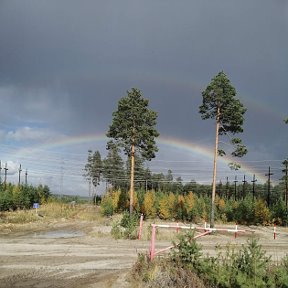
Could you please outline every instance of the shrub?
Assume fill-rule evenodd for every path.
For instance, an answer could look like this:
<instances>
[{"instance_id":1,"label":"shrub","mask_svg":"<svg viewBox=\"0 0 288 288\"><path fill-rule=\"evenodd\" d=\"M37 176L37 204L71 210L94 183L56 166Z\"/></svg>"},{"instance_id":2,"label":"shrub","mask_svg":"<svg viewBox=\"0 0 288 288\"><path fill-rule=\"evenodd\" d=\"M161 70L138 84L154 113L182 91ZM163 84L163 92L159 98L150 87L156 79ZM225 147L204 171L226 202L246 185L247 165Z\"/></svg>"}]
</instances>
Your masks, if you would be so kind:
<instances>
[{"instance_id":1,"label":"shrub","mask_svg":"<svg viewBox=\"0 0 288 288\"><path fill-rule=\"evenodd\" d=\"M177 244L174 242L173 244L175 248L173 250L171 254L171 259L175 262L179 263L185 267L187 267L193 271L198 273L200 267L203 263L201 259L202 255L201 247L196 241L194 238L194 231L189 231L184 234L180 234L178 238L179 238L179 243Z\"/></svg>"},{"instance_id":2,"label":"shrub","mask_svg":"<svg viewBox=\"0 0 288 288\"><path fill-rule=\"evenodd\" d=\"M240 251L235 260L238 270L235 279L235 283L232 283L232 286L249 287L266 287L267 278L266 278L269 262L270 264L270 257L267 257L262 249L261 245L259 245L255 239L249 240L248 241L247 245L243 245Z\"/></svg>"},{"instance_id":3,"label":"shrub","mask_svg":"<svg viewBox=\"0 0 288 288\"><path fill-rule=\"evenodd\" d=\"M156 215L157 210L156 209L156 199L155 192L153 191L149 191L145 194L144 199L144 207L145 215L148 217L154 218Z\"/></svg>"},{"instance_id":4,"label":"shrub","mask_svg":"<svg viewBox=\"0 0 288 288\"><path fill-rule=\"evenodd\" d=\"M171 192L170 192L168 196L168 207L171 217L172 218L176 218L177 216L177 211L176 204L177 206L176 198L175 194Z\"/></svg>"},{"instance_id":5,"label":"shrub","mask_svg":"<svg viewBox=\"0 0 288 288\"><path fill-rule=\"evenodd\" d=\"M278 225L287 225L288 223L286 207L285 202L281 199L279 199L274 206L273 205L272 212L273 222L277 224Z\"/></svg>"},{"instance_id":6,"label":"shrub","mask_svg":"<svg viewBox=\"0 0 288 288\"><path fill-rule=\"evenodd\" d=\"M13 201L10 193L6 191L0 194L0 211L7 211L11 208L13 207Z\"/></svg>"},{"instance_id":7,"label":"shrub","mask_svg":"<svg viewBox=\"0 0 288 288\"><path fill-rule=\"evenodd\" d=\"M164 194L160 200L159 203L159 217L162 219L171 219L171 215L169 207L169 201L167 195Z\"/></svg>"},{"instance_id":8,"label":"shrub","mask_svg":"<svg viewBox=\"0 0 288 288\"><path fill-rule=\"evenodd\" d=\"M225 208L224 212L227 220L229 222L235 221L234 212L235 211L234 208L236 205L235 203L238 203L233 200L228 200L227 202L226 200Z\"/></svg>"},{"instance_id":9,"label":"shrub","mask_svg":"<svg viewBox=\"0 0 288 288\"><path fill-rule=\"evenodd\" d=\"M268 225L270 222L270 213L269 209L263 199L258 199L255 204L255 224L257 224Z\"/></svg>"},{"instance_id":10,"label":"shrub","mask_svg":"<svg viewBox=\"0 0 288 288\"><path fill-rule=\"evenodd\" d=\"M176 209L176 218L180 220L184 220L186 215L184 207L184 196L180 195L179 194L177 198Z\"/></svg>"},{"instance_id":11,"label":"shrub","mask_svg":"<svg viewBox=\"0 0 288 288\"><path fill-rule=\"evenodd\" d=\"M265 253L255 239L249 240L246 245L243 245L240 251L236 253L234 250L228 250L224 256L220 254L216 257L203 257L201 246L199 246L193 238L195 233L188 232L186 235L182 235L179 239L180 241L171 255L171 259L179 263L184 267L198 274L208 286L213 287L266 287L270 280L267 276L267 272L270 264L270 257L267 257Z\"/></svg>"},{"instance_id":12,"label":"shrub","mask_svg":"<svg viewBox=\"0 0 288 288\"><path fill-rule=\"evenodd\" d=\"M188 195L185 196L184 201L184 205L186 212L187 217L186 215L188 221L193 221L195 217L195 211L196 213L195 204L195 198L193 192L190 191Z\"/></svg>"},{"instance_id":13,"label":"shrub","mask_svg":"<svg viewBox=\"0 0 288 288\"><path fill-rule=\"evenodd\" d=\"M286 255L286 257L282 260L281 264L277 267L276 268L274 274L275 275L274 278L275 287L287 288L288 286L288 255Z\"/></svg>"},{"instance_id":14,"label":"shrub","mask_svg":"<svg viewBox=\"0 0 288 288\"><path fill-rule=\"evenodd\" d=\"M220 200L218 200L216 205L218 214L218 218L219 217L221 221L226 222L227 222L227 217L225 212L226 206L225 200L221 198L218 199Z\"/></svg>"},{"instance_id":15,"label":"shrub","mask_svg":"<svg viewBox=\"0 0 288 288\"><path fill-rule=\"evenodd\" d=\"M142 285L138 286L139 282L144 284L144 287L158 288L169 287L202 288L206 287L203 282L196 273L184 268L179 266L172 261L162 258L158 258L151 262L148 255L143 254L139 254L136 262L132 268L130 275L130 282L136 279L137 283L132 287L142 287Z\"/></svg>"},{"instance_id":16,"label":"shrub","mask_svg":"<svg viewBox=\"0 0 288 288\"><path fill-rule=\"evenodd\" d=\"M121 221L116 221L118 222L113 223L111 233L112 236L116 239L124 238L125 239L136 239L137 237L137 229L139 225L139 217L138 213L135 213L130 216L129 212L125 211L123 214Z\"/></svg>"},{"instance_id":17,"label":"shrub","mask_svg":"<svg viewBox=\"0 0 288 288\"><path fill-rule=\"evenodd\" d=\"M194 232L179 235L179 244L173 243L175 247L168 258L161 257L155 259L151 262L147 255L139 255L137 261L132 270L133 278L146 283L145 287L208 287L230 288L231 287L288 287L288 254L278 266L274 266L271 261L270 257L267 257L265 252L255 239L248 240L246 244L242 246L239 251L235 251L234 246L228 245L224 252L219 252L216 257L203 256L200 245L197 244L194 238Z\"/></svg>"},{"instance_id":18,"label":"shrub","mask_svg":"<svg viewBox=\"0 0 288 288\"><path fill-rule=\"evenodd\" d=\"M121 193L121 191L119 190L115 191L114 190L111 194L112 202L113 212L117 212L119 208L119 201Z\"/></svg>"},{"instance_id":19,"label":"shrub","mask_svg":"<svg viewBox=\"0 0 288 288\"><path fill-rule=\"evenodd\" d=\"M236 210L235 208L235 216L234 216L237 223L244 224L249 224L254 222L254 214L255 212L254 203L251 197L245 197L245 199L239 202L239 203Z\"/></svg>"},{"instance_id":20,"label":"shrub","mask_svg":"<svg viewBox=\"0 0 288 288\"><path fill-rule=\"evenodd\" d=\"M111 233L112 237L117 240L117 239L121 239L123 237L122 235L122 231L121 226L119 221L117 221L112 224Z\"/></svg>"},{"instance_id":21,"label":"shrub","mask_svg":"<svg viewBox=\"0 0 288 288\"><path fill-rule=\"evenodd\" d=\"M199 197L197 200L197 214L196 212L197 218L197 222L199 216L203 221L207 222L209 217L211 208L211 204L210 201L211 201L209 197ZM216 212L215 215L216 216L217 216ZM217 212L217 211L218 210L214 211Z\"/></svg>"},{"instance_id":22,"label":"shrub","mask_svg":"<svg viewBox=\"0 0 288 288\"><path fill-rule=\"evenodd\" d=\"M101 210L100 210L102 215L107 216L112 216L114 212L113 207L113 202L112 198L108 195L107 195L102 199L101 204Z\"/></svg>"}]
</instances>

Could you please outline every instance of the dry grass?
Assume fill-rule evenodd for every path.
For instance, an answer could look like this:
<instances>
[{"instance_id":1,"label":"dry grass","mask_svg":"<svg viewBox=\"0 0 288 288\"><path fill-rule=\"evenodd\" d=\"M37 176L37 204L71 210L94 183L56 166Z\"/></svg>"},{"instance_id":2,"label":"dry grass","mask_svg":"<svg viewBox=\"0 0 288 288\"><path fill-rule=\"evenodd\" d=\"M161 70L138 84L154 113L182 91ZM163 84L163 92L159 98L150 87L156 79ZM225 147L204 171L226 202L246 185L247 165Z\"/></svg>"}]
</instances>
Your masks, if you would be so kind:
<instances>
[{"instance_id":1,"label":"dry grass","mask_svg":"<svg viewBox=\"0 0 288 288\"><path fill-rule=\"evenodd\" d=\"M112 220L106 217L102 217L99 211L99 207L83 204L74 206L74 207L68 204L59 203L55 202L51 202L41 206L37 211L37 214L35 209L27 210L20 210L0 213L0 228L1 234L8 234L13 231L14 232L19 232L23 231L44 229L50 225L50 223L77 222L86 222L97 223L97 225L106 226L110 225Z\"/></svg>"},{"instance_id":2,"label":"dry grass","mask_svg":"<svg viewBox=\"0 0 288 288\"><path fill-rule=\"evenodd\" d=\"M35 212L36 211L28 210L17 210L19 211L9 212L1 212L0 215L0 223L3 224L21 224L34 222L38 221L39 217Z\"/></svg>"}]
</instances>

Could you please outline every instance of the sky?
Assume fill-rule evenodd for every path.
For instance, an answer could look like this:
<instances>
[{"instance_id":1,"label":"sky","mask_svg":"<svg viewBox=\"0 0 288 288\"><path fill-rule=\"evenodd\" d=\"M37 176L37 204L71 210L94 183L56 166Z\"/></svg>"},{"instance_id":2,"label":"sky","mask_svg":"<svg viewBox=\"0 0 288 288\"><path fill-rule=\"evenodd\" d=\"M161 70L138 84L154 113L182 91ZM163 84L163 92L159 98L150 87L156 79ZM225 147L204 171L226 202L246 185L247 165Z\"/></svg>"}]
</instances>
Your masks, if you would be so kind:
<instances>
[{"instance_id":1,"label":"sky","mask_svg":"<svg viewBox=\"0 0 288 288\"><path fill-rule=\"evenodd\" d=\"M157 141L159 149L155 159L145 165L155 173L165 173L171 168L175 178L181 176L184 181L195 180L202 183L211 183L215 123L211 120L202 120L198 111L202 100L201 93L218 72L224 71L237 91L237 96L247 109L245 116L244 131L240 136L250 152L241 160L242 168L236 172L227 167L230 159L219 159L217 181L233 181L236 175L240 183L245 175L250 183L254 173L259 182L266 180L269 165L273 174L272 179L275 184L279 180L282 160L287 159L288 127L283 121L288 115L287 107L288 69L288 0L256 0L252 1L220 0L216 1L128 0L77 0L0 0L0 157L2 168L8 164L8 181L17 183L21 164L20 182L24 182L26 170L28 183L49 185L53 193L85 195L89 192L87 183L82 176L88 149L99 150L104 159L106 155L106 133L112 120L112 114L117 108L117 103L133 87L140 89L144 98L149 99L149 108L158 112L157 129L160 135ZM221 139L221 145L229 152L228 137Z\"/></svg>"}]
</instances>

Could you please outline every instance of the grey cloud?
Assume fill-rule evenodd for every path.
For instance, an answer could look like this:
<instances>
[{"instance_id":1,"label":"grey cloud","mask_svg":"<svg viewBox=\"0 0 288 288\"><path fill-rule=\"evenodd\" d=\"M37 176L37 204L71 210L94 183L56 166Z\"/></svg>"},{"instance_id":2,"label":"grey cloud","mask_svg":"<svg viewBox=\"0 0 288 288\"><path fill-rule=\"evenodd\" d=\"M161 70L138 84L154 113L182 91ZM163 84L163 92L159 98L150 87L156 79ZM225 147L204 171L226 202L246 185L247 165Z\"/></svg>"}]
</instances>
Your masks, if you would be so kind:
<instances>
[{"instance_id":1,"label":"grey cloud","mask_svg":"<svg viewBox=\"0 0 288 288\"><path fill-rule=\"evenodd\" d=\"M96 134L107 130L118 101L132 87L138 87L149 100L152 108L158 112L158 131L162 134L197 142L204 146L213 145L214 133L214 121L202 121L198 111L201 100L201 92L216 73L223 69L227 73L239 96L248 108L243 137L249 149L249 159L264 157L265 153L272 158L284 157L287 150L287 126L283 125L282 118L287 114L288 37L288 2L267 0L241 1L222 0L213 2L207 0L199 1L124 0L76 1L38 1L27 0L23 1L0 1L0 106L0 129L6 131L23 131L24 127L54 130L61 135ZM268 110L274 110L278 117L271 117ZM261 146L261 156L257 148ZM265 106L267 110L258 107Z\"/></svg>"}]
</instances>

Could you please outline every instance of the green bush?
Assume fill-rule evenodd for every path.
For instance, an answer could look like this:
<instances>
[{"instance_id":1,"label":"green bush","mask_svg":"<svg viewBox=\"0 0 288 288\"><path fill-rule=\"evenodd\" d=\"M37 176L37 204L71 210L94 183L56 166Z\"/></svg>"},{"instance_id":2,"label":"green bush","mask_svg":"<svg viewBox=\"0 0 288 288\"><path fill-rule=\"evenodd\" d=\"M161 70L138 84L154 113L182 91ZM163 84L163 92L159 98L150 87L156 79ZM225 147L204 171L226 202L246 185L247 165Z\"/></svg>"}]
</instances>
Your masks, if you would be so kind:
<instances>
[{"instance_id":1,"label":"green bush","mask_svg":"<svg viewBox=\"0 0 288 288\"><path fill-rule=\"evenodd\" d=\"M275 287L286 288L288 288L288 255L286 255L286 256L282 261L279 266L277 266L273 272L274 272L274 279Z\"/></svg>"},{"instance_id":2,"label":"green bush","mask_svg":"<svg viewBox=\"0 0 288 288\"><path fill-rule=\"evenodd\" d=\"M236 276L234 280L235 282L231 286L238 287L265 287L268 281L267 276L268 267L270 263L270 257L267 257L265 253L262 249L261 245L259 245L255 239L249 240L248 241L247 245L243 245L235 260L235 263L238 269Z\"/></svg>"},{"instance_id":3,"label":"green bush","mask_svg":"<svg viewBox=\"0 0 288 288\"><path fill-rule=\"evenodd\" d=\"M184 266L195 271L198 271L200 266L202 265L202 259L201 261L202 254L201 247L196 241L194 238L195 232L193 231L189 231L184 234L180 234L178 238L179 239L179 243L177 245L174 241L173 244L175 248L172 251L171 256L172 260L179 263Z\"/></svg>"},{"instance_id":4,"label":"green bush","mask_svg":"<svg viewBox=\"0 0 288 288\"><path fill-rule=\"evenodd\" d=\"M235 210L234 207L237 205L234 200L228 200L226 203L224 211L224 213L226 216L227 221L230 222L234 221L235 223L235 212L234 214Z\"/></svg>"},{"instance_id":5,"label":"green bush","mask_svg":"<svg viewBox=\"0 0 288 288\"><path fill-rule=\"evenodd\" d=\"M278 225L287 225L288 223L288 216L287 214L285 202L281 199L279 199L274 206L273 205L272 212L273 222L277 224Z\"/></svg>"},{"instance_id":6,"label":"green bush","mask_svg":"<svg viewBox=\"0 0 288 288\"><path fill-rule=\"evenodd\" d=\"M123 236L121 226L119 221L117 221L112 224L111 234L113 238L117 240L117 239L121 239Z\"/></svg>"},{"instance_id":7,"label":"green bush","mask_svg":"<svg viewBox=\"0 0 288 288\"><path fill-rule=\"evenodd\" d=\"M207 284L207 287L266 287L272 283L271 277L267 277L267 273L270 265L270 257L267 257L265 253L255 239L249 240L246 245L242 246L241 250L236 253L235 250L226 249L226 255L219 254L215 257L203 257L200 245L196 243L193 232L189 232L179 237L179 244L174 246L176 247L171 254L171 259L179 264L178 265L196 273ZM278 281L282 283L286 278L286 276L282 270L278 270ZM284 265L280 266L284 269L286 269Z\"/></svg>"},{"instance_id":8,"label":"green bush","mask_svg":"<svg viewBox=\"0 0 288 288\"><path fill-rule=\"evenodd\" d=\"M252 197L247 197L241 201L239 201L239 203L234 213L234 217L237 223L242 224L252 224L254 221L255 210L254 203L252 199Z\"/></svg>"},{"instance_id":9,"label":"green bush","mask_svg":"<svg viewBox=\"0 0 288 288\"><path fill-rule=\"evenodd\" d=\"M106 196L102 199L101 204L101 214L104 216L112 216L114 214L113 205L113 201L111 197L107 196Z\"/></svg>"},{"instance_id":10,"label":"green bush","mask_svg":"<svg viewBox=\"0 0 288 288\"><path fill-rule=\"evenodd\" d=\"M113 223L112 227L111 234L113 238L118 239L122 238L127 239L136 239L137 237L137 232L139 224L139 217L138 213L133 213L130 218L130 215L126 210L123 214L121 221L116 221L118 222Z\"/></svg>"}]
</instances>

